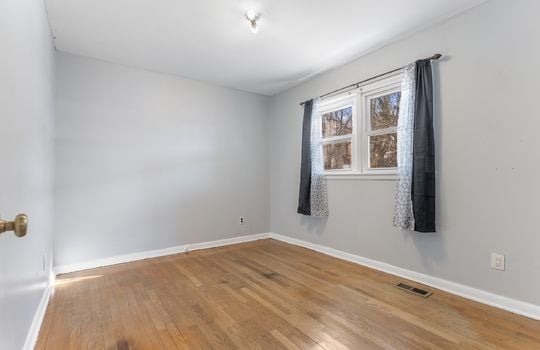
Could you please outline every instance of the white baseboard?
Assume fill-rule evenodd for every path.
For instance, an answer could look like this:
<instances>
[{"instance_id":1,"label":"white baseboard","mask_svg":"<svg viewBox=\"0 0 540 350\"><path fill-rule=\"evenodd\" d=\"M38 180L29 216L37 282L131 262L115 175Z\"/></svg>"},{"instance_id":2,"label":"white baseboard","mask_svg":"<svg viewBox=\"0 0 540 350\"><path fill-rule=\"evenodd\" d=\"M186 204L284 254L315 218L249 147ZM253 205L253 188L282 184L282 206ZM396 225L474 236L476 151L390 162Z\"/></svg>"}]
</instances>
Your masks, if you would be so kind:
<instances>
[{"instance_id":1,"label":"white baseboard","mask_svg":"<svg viewBox=\"0 0 540 350\"><path fill-rule=\"evenodd\" d=\"M56 275L90 269L100 267L113 265L151 258L186 252L186 246L176 246L162 249L133 253L109 257L72 264L56 266L54 270Z\"/></svg>"},{"instance_id":2,"label":"white baseboard","mask_svg":"<svg viewBox=\"0 0 540 350\"><path fill-rule=\"evenodd\" d=\"M446 280L402 268L378 261L309 242L278 234L274 233L270 233L271 238L281 241L313 250L338 258L404 278L423 284L478 302L534 319L540 320L540 305L533 304L517 300Z\"/></svg>"},{"instance_id":3,"label":"white baseboard","mask_svg":"<svg viewBox=\"0 0 540 350\"><path fill-rule=\"evenodd\" d=\"M28 332L26 338L23 348L23 350L32 350L35 346L38 339L39 333L44 319L48 304L54 288L54 279L50 280L47 285L44 291L41 299L35 314Z\"/></svg>"},{"instance_id":4,"label":"white baseboard","mask_svg":"<svg viewBox=\"0 0 540 350\"><path fill-rule=\"evenodd\" d=\"M170 255L192 251L217 247L240 243L270 238L270 233L262 233L260 234L256 234L234 237L227 239L191 244L184 245L155 250L133 253L104 258L72 264L56 266L54 270L56 275L90 269L100 267L113 265L146 259Z\"/></svg>"},{"instance_id":5,"label":"white baseboard","mask_svg":"<svg viewBox=\"0 0 540 350\"><path fill-rule=\"evenodd\" d=\"M231 238L200 243L190 244L186 245L186 252L192 251L212 248L224 246L241 243L264 239L268 239L272 236L268 233L262 233L260 234L255 234L236 237Z\"/></svg>"}]
</instances>

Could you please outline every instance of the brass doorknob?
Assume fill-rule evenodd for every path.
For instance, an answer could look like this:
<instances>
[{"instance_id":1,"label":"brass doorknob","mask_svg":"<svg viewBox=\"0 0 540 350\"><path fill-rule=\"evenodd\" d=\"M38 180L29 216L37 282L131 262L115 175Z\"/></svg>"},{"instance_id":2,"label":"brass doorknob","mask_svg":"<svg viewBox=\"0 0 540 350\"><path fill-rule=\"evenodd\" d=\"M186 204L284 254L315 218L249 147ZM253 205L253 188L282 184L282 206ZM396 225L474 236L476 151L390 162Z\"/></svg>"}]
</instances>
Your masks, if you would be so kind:
<instances>
[{"instance_id":1,"label":"brass doorknob","mask_svg":"<svg viewBox=\"0 0 540 350\"><path fill-rule=\"evenodd\" d=\"M27 231L28 222L28 218L26 214L20 214L16 216L14 221L7 221L0 219L0 233L8 231L14 231L14 234L18 237L22 237L26 235Z\"/></svg>"}]
</instances>

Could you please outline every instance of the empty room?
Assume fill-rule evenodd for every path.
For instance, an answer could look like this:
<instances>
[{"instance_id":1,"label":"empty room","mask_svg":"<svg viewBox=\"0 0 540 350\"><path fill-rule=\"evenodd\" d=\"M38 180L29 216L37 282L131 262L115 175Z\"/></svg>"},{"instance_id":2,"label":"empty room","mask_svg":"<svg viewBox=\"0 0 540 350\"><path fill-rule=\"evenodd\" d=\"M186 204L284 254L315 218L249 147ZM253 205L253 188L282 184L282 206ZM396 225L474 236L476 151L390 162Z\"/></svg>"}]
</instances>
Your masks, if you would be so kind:
<instances>
[{"instance_id":1,"label":"empty room","mask_svg":"<svg viewBox=\"0 0 540 350\"><path fill-rule=\"evenodd\" d=\"M540 99L540 0L203 0L0 0L0 350L126 349L330 349L540 349L540 231L538 227L540 187L539 103Z\"/></svg>"}]
</instances>

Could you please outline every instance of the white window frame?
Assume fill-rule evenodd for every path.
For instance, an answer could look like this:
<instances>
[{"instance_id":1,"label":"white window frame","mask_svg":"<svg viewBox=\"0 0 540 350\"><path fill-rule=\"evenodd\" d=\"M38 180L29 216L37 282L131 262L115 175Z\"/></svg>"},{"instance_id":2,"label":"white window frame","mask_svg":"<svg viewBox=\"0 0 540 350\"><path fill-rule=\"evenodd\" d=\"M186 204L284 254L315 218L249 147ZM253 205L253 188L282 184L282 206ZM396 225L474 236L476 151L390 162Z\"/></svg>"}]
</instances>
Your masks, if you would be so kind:
<instances>
[{"instance_id":1,"label":"white window frame","mask_svg":"<svg viewBox=\"0 0 540 350\"><path fill-rule=\"evenodd\" d=\"M322 115L326 113L346 108L351 106L352 112L352 134L348 135L343 135L325 138L321 137L321 148L328 144L332 144L350 140L351 144L352 157L351 162L351 168L345 169L333 169L325 170L325 174L330 175L348 175L354 172L357 167L357 160L355 156L357 145L357 129L356 125L357 119L355 118L356 114L356 97L345 95L320 104L319 108L319 112L321 116L318 120L321 124L319 128L322 134Z\"/></svg>"},{"instance_id":2,"label":"white window frame","mask_svg":"<svg viewBox=\"0 0 540 350\"><path fill-rule=\"evenodd\" d=\"M353 119L353 133L350 137L352 142L352 164L350 169L329 170L325 170L325 175L327 179L343 180L348 179L375 180L396 180L397 168L369 168L370 151L369 138L371 136L386 134L397 131L397 127L376 130L372 131L370 124L370 99L400 91L403 77L402 72L383 78L342 94L324 100L320 103L319 112L321 115L320 121L322 124L322 114L347 107L352 105ZM339 137L324 139L323 144L331 143L334 139L338 141L348 137L339 136Z\"/></svg>"}]
</instances>

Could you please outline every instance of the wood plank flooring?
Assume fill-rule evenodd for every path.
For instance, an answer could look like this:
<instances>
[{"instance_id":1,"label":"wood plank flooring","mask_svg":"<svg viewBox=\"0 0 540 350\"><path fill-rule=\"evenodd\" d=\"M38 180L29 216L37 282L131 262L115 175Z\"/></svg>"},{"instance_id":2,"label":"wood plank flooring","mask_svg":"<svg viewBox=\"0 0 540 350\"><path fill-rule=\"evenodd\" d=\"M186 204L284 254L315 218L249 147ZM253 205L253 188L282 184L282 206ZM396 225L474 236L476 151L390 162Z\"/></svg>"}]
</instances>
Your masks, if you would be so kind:
<instances>
[{"instance_id":1,"label":"wood plank flooring","mask_svg":"<svg viewBox=\"0 0 540 350\"><path fill-rule=\"evenodd\" d=\"M238 245L188 253L95 269L59 276L55 292L49 304L36 349L315 349L540 349L540 322L536 321L429 288L435 294L427 299L401 291L392 285L406 280L305 249L272 240L263 240Z\"/></svg>"}]
</instances>

